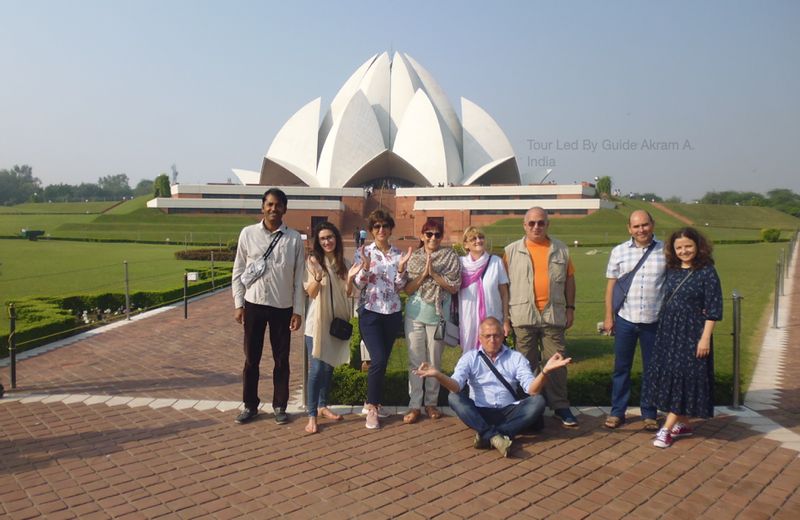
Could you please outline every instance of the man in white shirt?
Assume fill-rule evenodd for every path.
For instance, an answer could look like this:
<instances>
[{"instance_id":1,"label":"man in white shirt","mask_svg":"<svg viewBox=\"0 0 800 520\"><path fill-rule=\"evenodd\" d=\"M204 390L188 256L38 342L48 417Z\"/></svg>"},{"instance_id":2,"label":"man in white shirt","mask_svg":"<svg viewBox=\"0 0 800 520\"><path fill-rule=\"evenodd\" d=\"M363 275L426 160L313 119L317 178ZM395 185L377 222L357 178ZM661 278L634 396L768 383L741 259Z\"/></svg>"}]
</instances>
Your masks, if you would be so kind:
<instances>
[{"instance_id":1,"label":"man in white shirt","mask_svg":"<svg viewBox=\"0 0 800 520\"><path fill-rule=\"evenodd\" d=\"M614 247L610 254L606 276L608 281L605 296L604 331L615 336L614 346L615 360L612 381L611 411L605 423L606 428L615 429L625 423L625 415L630 393L631 381L630 377L637 341L640 345L642 357L642 388L644 384L644 378L654 345L663 293L666 264L663 243L654 238L655 221L647 211L635 210L629 217L628 230L632 238ZM652 250L634 275L622 307L615 312L613 305L614 288L619 278L633 271L648 249ZM649 431L658 431L656 406L640 402L644 428Z\"/></svg>"},{"instance_id":2,"label":"man in white shirt","mask_svg":"<svg viewBox=\"0 0 800 520\"><path fill-rule=\"evenodd\" d=\"M282 219L287 209L287 197L281 189L271 188L262 197L263 220L257 224L245 227L240 234L232 275L232 289L235 307L234 320L244 326L244 345L245 363L243 373L243 397L244 409L236 418L237 423L242 424L251 421L258 413L259 399L258 395L259 369L267 325L269 329L270 342L274 361L273 379L274 391L272 403L277 424L285 424L289 419L286 411L289 395L289 356L291 332L300 329L304 307L303 279L304 275L304 247L300 234L283 223ZM240 277L250 265L256 263L267 254L265 271L247 288Z\"/></svg>"},{"instance_id":3,"label":"man in white shirt","mask_svg":"<svg viewBox=\"0 0 800 520\"><path fill-rule=\"evenodd\" d=\"M491 446L498 450L504 457L508 456L514 436L534 424L544 411L545 400L541 393L548 375L551 371L567 366L572 358L565 358L559 353L555 353L547 362L539 374L534 376L527 358L519 352L510 349L503 344L504 333L502 324L493 316L481 321L479 332L480 348L463 354L457 363L452 377L448 377L426 363L422 363L415 373L419 377L435 377L439 383L450 391L449 404L460 419L468 426L476 431L473 445L477 449L485 449ZM518 384L530 396L520 399L514 395L489 367L490 362L512 388ZM464 395L460 390L469 383L469 396Z\"/></svg>"}]
</instances>

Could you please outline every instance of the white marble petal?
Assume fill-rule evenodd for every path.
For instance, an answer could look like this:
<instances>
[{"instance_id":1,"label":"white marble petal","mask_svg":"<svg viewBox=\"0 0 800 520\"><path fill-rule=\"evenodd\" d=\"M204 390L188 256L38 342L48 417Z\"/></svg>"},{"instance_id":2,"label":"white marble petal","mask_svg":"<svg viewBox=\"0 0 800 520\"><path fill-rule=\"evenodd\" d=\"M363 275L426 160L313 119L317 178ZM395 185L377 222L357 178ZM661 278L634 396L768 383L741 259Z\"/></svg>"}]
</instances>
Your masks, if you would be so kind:
<instances>
[{"instance_id":1,"label":"white marble petal","mask_svg":"<svg viewBox=\"0 0 800 520\"><path fill-rule=\"evenodd\" d=\"M323 147L318 166L317 179L321 187L335 187L346 186L349 180L368 162L386 150L378 121L372 108L364 93L358 90L353 96L338 121L335 122Z\"/></svg>"},{"instance_id":2,"label":"white marble petal","mask_svg":"<svg viewBox=\"0 0 800 520\"><path fill-rule=\"evenodd\" d=\"M431 185L444 184L451 182L458 182L462 176L460 156L450 133L446 131L431 101L422 89L419 89L410 103L400 124L395 141L393 152L402 158L419 171Z\"/></svg>"},{"instance_id":3,"label":"white marble petal","mask_svg":"<svg viewBox=\"0 0 800 520\"><path fill-rule=\"evenodd\" d=\"M501 128L489 114L476 104L462 97L463 155L464 185L470 184L487 172L486 166L504 161L510 157L514 157L514 150Z\"/></svg>"},{"instance_id":4,"label":"white marble petal","mask_svg":"<svg viewBox=\"0 0 800 520\"><path fill-rule=\"evenodd\" d=\"M316 98L297 111L281 128L274 139L265 157L270 160L279 164L294 174L299 177L313 177L316 171L317 153L317 143L321 98ZM267 184L264 177L266 172L262 169L261 184Z\"/></svg>"}]
</instances>

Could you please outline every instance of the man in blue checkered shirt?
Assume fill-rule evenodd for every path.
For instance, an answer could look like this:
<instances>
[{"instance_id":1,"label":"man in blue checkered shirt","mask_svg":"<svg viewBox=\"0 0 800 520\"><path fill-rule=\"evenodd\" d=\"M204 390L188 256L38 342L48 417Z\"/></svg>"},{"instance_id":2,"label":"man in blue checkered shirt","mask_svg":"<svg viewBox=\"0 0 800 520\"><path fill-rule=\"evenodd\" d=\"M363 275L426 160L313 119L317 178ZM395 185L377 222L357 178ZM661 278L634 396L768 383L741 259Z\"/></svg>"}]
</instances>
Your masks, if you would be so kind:
<instances>
[{"instance_id":1,"label":"man in blue checkered shirt","mask_svg":"<svg viewBox=\"0 0 800 520\"><path fill-rule=\"evenodd\" d=\"M624 424L631 383L630 377L637 341L640 345L643 365L642 376L646 373L655 341L659 311L662 302L666 262L662 242L654 238L655 221L647 211L637 209L629 217L628 229L631 239L617 246L611 251L606 274L608 280L605 295L605 313L603 327L606 333L615 335L614 349L615 359L612 381L611 411L605 423L606 427L613 429ZM653 242L654 248L634 276L623 305L615 315L612 303L614 287L620 277L633 270ZM641 412L644 428L650 431L658 430L657 411L654 406L641 402Z\"/></svg>"}]
</instances>

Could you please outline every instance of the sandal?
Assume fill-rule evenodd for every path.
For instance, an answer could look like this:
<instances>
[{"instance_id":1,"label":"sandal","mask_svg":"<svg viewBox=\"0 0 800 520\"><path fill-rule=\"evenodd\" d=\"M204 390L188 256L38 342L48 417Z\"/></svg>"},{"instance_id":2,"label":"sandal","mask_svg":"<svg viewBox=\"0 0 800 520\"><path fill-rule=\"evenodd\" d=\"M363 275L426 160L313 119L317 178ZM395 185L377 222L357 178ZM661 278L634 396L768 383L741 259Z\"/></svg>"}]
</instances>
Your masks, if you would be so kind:
<instances>
[{"instance_id":1,"label":"sandal","mask_svg":"<svg viewBox=\"0 0 800 520\"><path fill-rule=\"evenodd\" d=\"M411 409L403 418L403 422L406 424L413 424L418 421L421 414L421 409Z\"/></svg>"},{"instance_id":2,"label":"sandal","mask_svg":"<svg viewBox=\"0 0 800 520\"><path fill-rule=\"evenodd\" d=\"M609 415L605 421L604 426L609 429L615 429L621 426L625 423L625 419L617 416Z\"/></svg>"},{"instance_id":3,"label":"sandal","mask_svg":"<svg viewBox=\"0 0 800 520\"><path fill-rule=\"evenodd\" d=\"M327 419L338 421L344 418L340 415L335 413L328 408L324 407L318 410L318 414Z\"/></svg>"},{"instance_id":4,"label":"sandal","mask_svg":"<svg viewBox=\"0 0 800 520\"><path fill-rule=\"evenodd\" d=\"M649 431L658 431L659 427L658 423L656 419L648 418L643 419L643 424L644 430Z\"/></svg>"},{"instance_id":5,"label":"sandal","mask_svg":"<svg viewBox=\"0 0 800 520\"><path fill-rule=\"evenodd\" d=\"M435 406L426 406L425 409L426 413L430 419L438 419L442 417L442 414L439 409Z\"/></svg>"}]
</instances>

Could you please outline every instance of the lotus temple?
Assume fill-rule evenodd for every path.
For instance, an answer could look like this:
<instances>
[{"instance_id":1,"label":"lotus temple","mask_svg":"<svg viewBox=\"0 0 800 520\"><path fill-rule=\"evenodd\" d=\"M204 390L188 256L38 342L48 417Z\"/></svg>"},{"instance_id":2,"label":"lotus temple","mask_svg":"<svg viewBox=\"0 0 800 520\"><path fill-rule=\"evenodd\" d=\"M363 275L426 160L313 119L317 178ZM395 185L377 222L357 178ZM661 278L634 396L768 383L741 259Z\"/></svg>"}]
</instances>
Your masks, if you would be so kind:
<instances>
[{"instance_id":1,"label":"lotus temple","mask_svg":"<svg viewBox=\"0 0 800 520\"><path fill-rule=\"evenodd\" d=\"M460 118L434 77L409 55L397 52L392 56L385 52L368 58L344 83L323 115L320 97L300 108L279 130L262 160L260 171L233 169L241 184L174 184L169 197L150 200L147 206L171 213L260 214L260 198L267 187L278 186L286 192L289 202L285 222L302 232L309 232L319 221L332 221L348 237L356 227L362 227L369 212L380 207L390 210L396 219L395 236L416 236L427 217L441 219L450 241L459 241L461 231L469 225L486 226L501 218L524 214L531 206L542 206L554 217L583 216L611 204L597 197L593 184L523 184L513 147L497 122L476 103L461 97Z\"/></svg>"}]
</instances>

